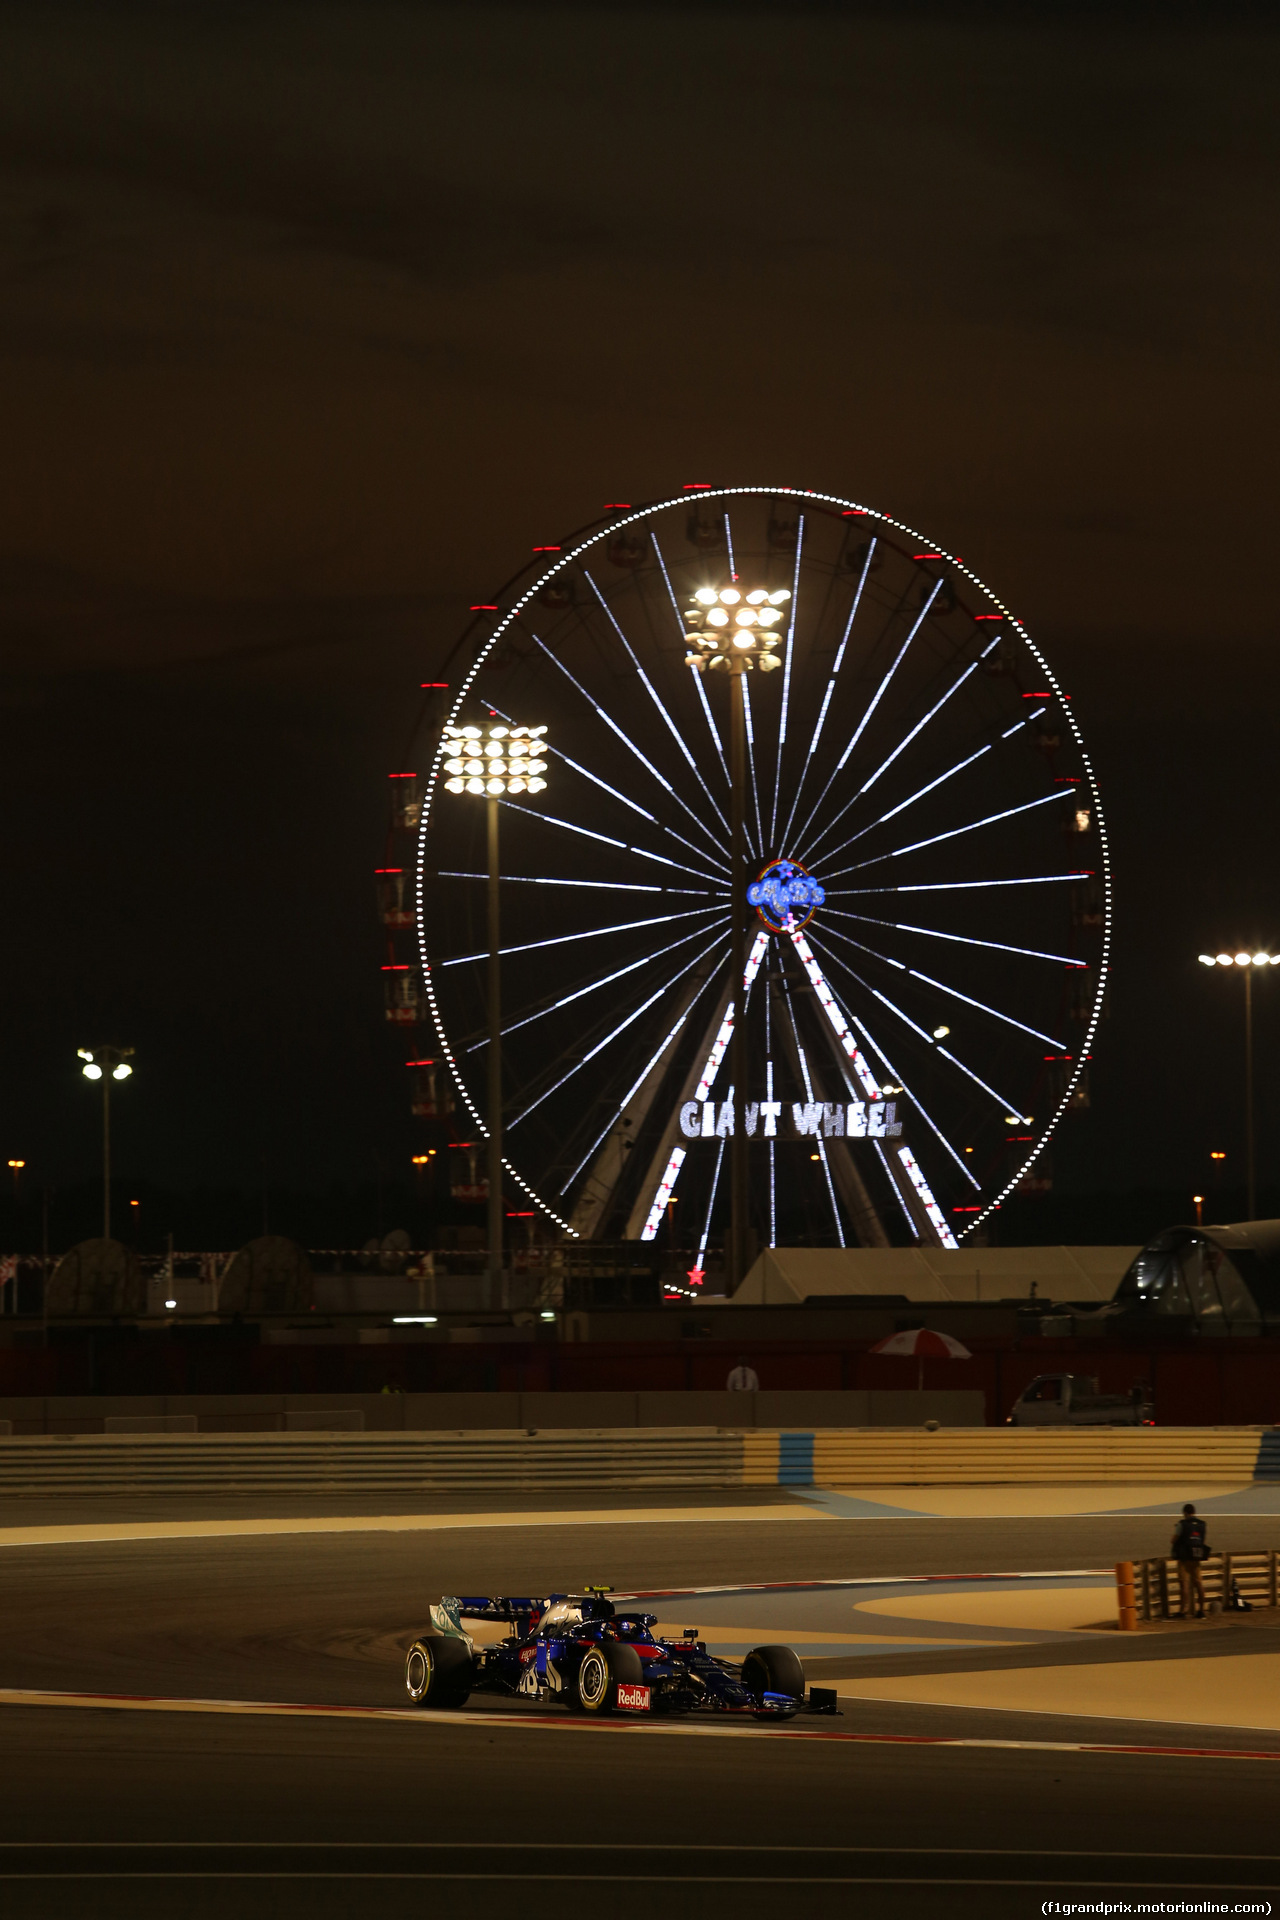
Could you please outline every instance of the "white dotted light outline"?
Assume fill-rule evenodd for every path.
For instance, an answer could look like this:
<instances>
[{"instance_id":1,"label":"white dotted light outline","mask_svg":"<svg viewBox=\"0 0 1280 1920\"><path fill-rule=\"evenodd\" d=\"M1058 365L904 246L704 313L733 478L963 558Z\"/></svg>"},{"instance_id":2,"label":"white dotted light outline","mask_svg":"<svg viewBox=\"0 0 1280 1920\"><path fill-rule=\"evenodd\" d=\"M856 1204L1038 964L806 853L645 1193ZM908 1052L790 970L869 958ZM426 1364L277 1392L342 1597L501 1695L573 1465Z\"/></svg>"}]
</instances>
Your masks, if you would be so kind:
<instances>
[{"instance_id":1,"label":"white dotted light outline","mask_svg":"<svg viewBox=\"0 0 1280 1920\"><path fill-rule=\"evenodd\" d=\"M675 496L617 516L577 546L567 550L511 605L481 648L459 688L445 724L454 723L478 673L498 639L550 579L620 528L650 519L691 501L765 495L831 505L856 516L873 518L933 550L930 555L956 568L993 606L1022 639L1058 699L1084 767L1100 840L1104 897L1104 922L1097 988L1088 1027L1064 1093L1045 1130L1013 1177L956 1237L961 1240L976 1230L1014 1191L1046 1147L1067 1108L1088 1060L1100 1017L1109 970L1112 933L1112 889L1110 851L1096 775L1074 715L1047 660L1024 626L975 572L928 537L890 515L842 497L794 487L735 486L720 488L690 488ZM420 960L433 1023L455 1084L475 1124L487 1139L487 1128L464 1083L445 1032L434 990L426 943L424 897L427 829L445 745L443 731L427 779L421 805L417 865L417 929ZM524 1194L556 1225L576 1240L582 1236L560 1217L504 1157L501 1164Z\"/></svg>"}]
</instances>

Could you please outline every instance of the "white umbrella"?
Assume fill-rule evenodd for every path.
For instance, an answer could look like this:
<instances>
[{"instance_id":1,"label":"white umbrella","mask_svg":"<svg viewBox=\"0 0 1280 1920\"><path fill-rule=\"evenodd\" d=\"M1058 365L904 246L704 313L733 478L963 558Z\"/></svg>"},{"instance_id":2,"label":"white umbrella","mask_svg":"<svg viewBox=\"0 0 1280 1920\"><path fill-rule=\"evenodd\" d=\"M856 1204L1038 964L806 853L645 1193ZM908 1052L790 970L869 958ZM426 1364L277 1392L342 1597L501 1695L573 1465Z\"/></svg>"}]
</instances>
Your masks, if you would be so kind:
<instances>
[{"instance_id":1,"label":"white umbrella","mask_svg":"<svg viewBox=\"0 0 1280 1920\"><path fill-rule=\"evenodd\" d=\"M951 1336L935 1330L922 1327L903 1331L887 1337L869 1348L870 1353L907 1356L914 1355L918 1361L918 1390L923 1388L923 1367L926 1358L945 1359L967 1359L973 1356L963 1344Z\"/></svg>"}]
</instances>

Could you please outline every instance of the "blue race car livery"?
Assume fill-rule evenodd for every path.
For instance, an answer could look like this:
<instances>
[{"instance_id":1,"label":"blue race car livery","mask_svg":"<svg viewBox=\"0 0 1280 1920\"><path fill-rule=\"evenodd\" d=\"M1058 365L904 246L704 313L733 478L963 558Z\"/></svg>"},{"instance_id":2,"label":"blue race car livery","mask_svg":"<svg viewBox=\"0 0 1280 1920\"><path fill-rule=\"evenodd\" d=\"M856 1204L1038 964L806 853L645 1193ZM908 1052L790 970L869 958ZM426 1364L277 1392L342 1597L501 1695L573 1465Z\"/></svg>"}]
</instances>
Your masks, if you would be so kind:
<instances>
[{"instance_id":1,"label":"blue race car livery","mask_svg":"<svg viewBox=\"0 0 1280 1920\"><path fill-rule=\"evenodd\" d=\"M763 1721L787 1721L801 1713L837 1713L836 1691L806 1687L800 1659L789 1646L767 1645L750 1650L740 1665L710 1655L696 1628L685 1628L680 1638L654 1636L657 1615L619 1610L607 1597L608 1589L590 1588L580 1594L556 1594L546 1597L446 1597L430 1608L430 1628L408 1648L405 1677L412 1702L431 1708L461 1708L473 1692L495 1693L590 1714L619 1712L674 1716L702 1712L748 1716ZM506 1625L510 1631L481 1645L463 1621Z\"/></svg>"}]
</instances>

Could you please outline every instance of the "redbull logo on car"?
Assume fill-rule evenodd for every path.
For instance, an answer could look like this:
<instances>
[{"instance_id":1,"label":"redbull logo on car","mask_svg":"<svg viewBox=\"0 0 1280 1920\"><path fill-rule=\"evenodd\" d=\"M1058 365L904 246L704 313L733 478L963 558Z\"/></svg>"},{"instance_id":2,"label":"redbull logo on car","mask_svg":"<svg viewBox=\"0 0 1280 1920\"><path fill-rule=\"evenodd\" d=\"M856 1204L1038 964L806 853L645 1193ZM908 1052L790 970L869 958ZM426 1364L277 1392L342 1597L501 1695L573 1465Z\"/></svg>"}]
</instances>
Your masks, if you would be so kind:
<instances>
[{"instance_id":1,"label":"redbull logo on car","mask_svg":"<svg viewBox=\"0 0 1280 1920\"><path fill-rule=\"evenodd\" d=\"M617 1704L620 1709L639 1711L649 1711L651 1702L651 1688L644 1684L620 1682L617 1687Z\"/></svg>"}]
</instances>

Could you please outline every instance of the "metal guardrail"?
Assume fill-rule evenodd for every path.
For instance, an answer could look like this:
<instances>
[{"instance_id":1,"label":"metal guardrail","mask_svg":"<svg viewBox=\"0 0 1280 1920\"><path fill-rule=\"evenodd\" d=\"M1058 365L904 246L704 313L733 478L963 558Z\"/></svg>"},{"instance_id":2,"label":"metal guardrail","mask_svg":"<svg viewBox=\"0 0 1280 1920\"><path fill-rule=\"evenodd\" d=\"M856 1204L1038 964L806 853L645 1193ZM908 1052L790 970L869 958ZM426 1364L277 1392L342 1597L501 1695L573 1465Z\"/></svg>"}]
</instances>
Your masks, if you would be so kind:
<instances>
[{"instance_id":1,"label":"metal guardrail","mask_svg":"<svg viewBox=\"0 0 1280 1920\"><path fill-rule=\"evenodd\" d=\"M1252 1609L1280 1607L1280 1552L1274 1548L1211 1554L1199 1565L1207 1605L1225 1607L1234 1590ZM1140 1561L1116 1563L1118 1617L1120 1629L1131 1630L1141 1622L1178 1617L1182 1611L1177 1559L1169 1556L1159 1556Z\"/></svg>"}]
</instances>

